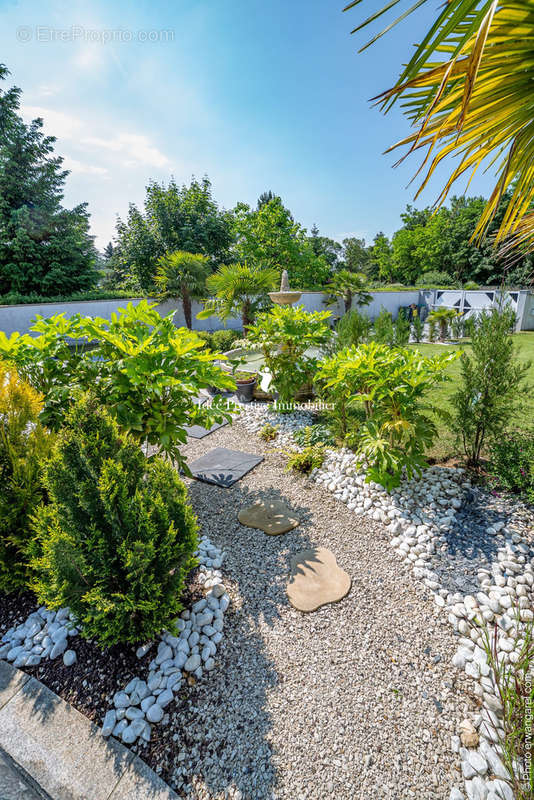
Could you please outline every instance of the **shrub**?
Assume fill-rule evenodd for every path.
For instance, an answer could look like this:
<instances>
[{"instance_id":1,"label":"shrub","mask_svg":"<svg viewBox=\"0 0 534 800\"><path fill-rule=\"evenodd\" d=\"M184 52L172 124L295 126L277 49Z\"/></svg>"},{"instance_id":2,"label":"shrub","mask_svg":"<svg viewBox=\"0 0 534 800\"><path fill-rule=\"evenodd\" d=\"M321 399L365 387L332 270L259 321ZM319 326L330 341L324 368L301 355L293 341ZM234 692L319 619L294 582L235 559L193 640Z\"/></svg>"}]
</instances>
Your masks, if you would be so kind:
<instances>
[{"instance_id":1,"label":"shrub","mask_svg":"<svg viewBox=\"0 0 534 800\"><path fill-rule=\"evenodd\" d=\"M489 450L489 464L488 471L492 483L496 486L521 495L527 501L534 504L534 430L524 432L516 431L498 435L491 439Z\"/></svg>"},{"instance_id":2,"label":"shrub","mask_svg":"<svg viewBox=\"0 0 534 800\"><path fill-rule=\"evenodd\" d=\"M323 424L315 424L297 430L293 435L294 440L299 446L304 447L320 443L330 446L335 445L335 439L327 426Z\"/></svg>"},{"instance_id":3,"label":"shrub","mask_svg":"<svg viewBox=\"0 0 534 800\"><path fill-rule=\"evenodd\" d=\"M344 393L346 406L361 409L364 414L363 422L351 433L352 443L367 466L367 481L375 481L389 490L398 485L404 474L409 478L426 466L424 452L432 443L437 431L434 422L425 414L431 407L426 404L426 397L437 383L448 379L444 371L449 362L456 358L457 354L442 354L427 359L416 350L406 350L372 342L357 348L348 348L323 365L321 376L325 381L325 390L337 398Z\"/></svg>"},{"instance_id":4,"label":"shrub","mask_svg":"<svg viewBox=\"0 0 534 800\"><path fill-rule=\"evenodd\" d=\"M439 327L441 341L445 341L448 337L449 327L452 321L459 317L459 312L454 309L442 307L429 312L428 319L429 323L436 323Z\"/></svg>"},{"instance_id":5,"label":"shrub","mask_svg":"<svg viewBox=\"0 0 534 800\"><path fill-rule=\"evenodd\" d=\"M0 590L7 593L25 588L29 579L29 561L28 548L32 535L30 518L44 498L43 474L44 466L50 450L50 437L37 420L42 404L41 396L18 376L14 370L8 371L7 366L0 363L0 478L2 490L0 496Z\"/></svg>"},{"instance_id":6,"label":"shrub","mask_svg":"<svg viewBox=\"0 0 534 800\"><path fill-rule=\"evenodd\" d=\"M463 289L466 290L476 290L480 289L480 285L473 281L468 281L463 284Z\"/></svg>"},{"instance_id":7,"label":"shrub","mask_svg":"<svg viewBox=\"0 0 534 800\"><path fill-rule=\"evenodd\" d=\"M279 395L280 410L289 407L301 387L313 379L318 363L318 358L307 352L310 348L319 348L328 342L332 335L327 323L330 317L330 312L307 312L300 307L282 306L273 306L270 312L258 315L257 323L249 328L247 340L250 346L259 347L264 357L265 364L271 374L273 387Z\"/></svg>"},{"instance_id":8,"label":"shrub","mask_svg":"<svg viewBox=\"0 0 534 800\"><path fill-rule=\"evenodd\" d=\"M403 347L409 343L410 335L410 323L407 317L403 314L399 312L394 324L394 344L399 347Z\"/></svg>"},{"instance_id":9,"label":"shrub","mask_svg":"<svg viewBox=\"0 0 534 800\"><path fill-rule=\"evenodd\" d=\"M413 335L416 342L419 343L423 337L424 328L424 324L419 314L418 314L413 317L412 327Z\"/></svg>"},{"instance_id":10,"label":"shrub","mask_svg":"<svg viewBox=\"0 0 534 800\"><path fill-rule=\"evenodd\" d=\"M464 329L464 320L462 314L459 314L451 320L451 334L453 339L457 340L462 338Z\"/></svg>"},{"instance_id":11,"label":"shrub","mask_svg":"<svg viewBox=\"0 0 534 800\"><path fill-rule=\"evenodd\" d=\"M418 287L426 287L430 288L435 287L442 287L446 286L450 287L456 285L454 278L448 273L436 270L431 270L422 274L415 284Z\"/></svg>"},{"instance_id":12,"label":"shrub","mask_svg":"<svg viewBox=\"0 0 534 800\"><path fill-rule=\"evenodd\" d=\"M322 361L315 377L315 387L318 394L329 406L328 425L333 438L345 442L349 433L354 438L355 432L363 418L359 411L350 405L351 390L339 378L340 372L346 363L348 352L355 352L355 347L343 349Z\"/></svg>"},{"instance_id":13,"label":"shrub","mask_svg":"<svg viewBox=\"0 0 534 800\"><path fill-rule=\"evenodd\" d=\"M374 322L374 341L380 344L394 345L394 329L392 315L383 307Z\"/></svg>"},{"instance_id":14,"label":"shrub","mask_svg":"<svg viewBox=\"0 0 534 800\"><path fill-rule=\"evenodd\" d=\"M288 461L286 471L294 471L309 475L315 469L321 467L326 456L325 446L321 443L305 446L300 452L296 451L288 452Z\"/></svg>"},{"instance_id":15,"label":"shrub","mask_svg":"<svg viewBox=\"0 0 534 800\"><path fill-rule=\"evenodd\" d=\"M438 324L437 320L433 318L428 318L428 338L431 343L435 342L437 335L437 330Z\"/></svg>"},{"instance_id":16,"label":"shrub","mask_svg":"<svg viewBox=\"0 0 534 800\"><path fill-rule=\"evenodd\" d=\"M68 414L65 427L59 434L46 470L45 481L51 504L39 509L36 516L32 564L36 576L33 585L40 601L53 609L69 606L82 627L83 635L106 646L121 642L145 641L171 626L182 607L180 599L186 577L194 565L197 525L182 482L171 465L159 458L147 462L137 443L128 435L120 433L115 422L93 397L83 396Z\"/></svg>"},{"instance_id":17,"label":"shrub","mask_svg":"<svg viewBox=\"0 0 534 800\"><path fill-rule=\"evenodd\" d=\"M470 315L463 320L463 327L464 335L469 338L472 338L476 330L477 326L477 315Z\"/></svg>"},{"instance_id":18,"label":"shrub","mask_svg":"<svg viewBox=\"0 0 534 800\"><path fill-rule=\"evenodd\" d=\"M272 441L276 439L278 435L279 431L278 426L274 426L268 423L262 427L259 434L261 439L265 441Z\"/></svg>"},{"instance_id":19,"label":"shrub","mask_svg":"<svg viewBox=\"0 0 534 800\"><path fill-rule=\"evenodd\" d=\"M196 423L208 427L231 416L224 400L217 397L209 408L194 404L199 390L211 386L221 389L234 389L235 385L230 375L215 363L225 356L206 350L197 334L184 328L178 329L172 324L173 313L163 319L152 306L143 300L137 307L130 304L109 320L75 317L67 320L61 314L46 320L39 316L31 330L38 333L37 337L13 335L9 340L0 332L0 354L15 364L23 376L44 395L44 408L41 416L46 425L54 429L59 429L78 391L92 390L115 418L122 429L136 437L142 444L158 446L164 454L186 468L178 446L186 441L186 427ZM91 350L81 347L74 350L68 345L74 340L94 344Z\"/></svg>"},{"instance_id":20,"label":"shrub","mask_svg":"<svg viewBox=\"0 0 534 800\"><path fill-rule=\"evenodd\" d=\"M459 390L451 397L455 415L453 423L454 429L461 440L469 465L479 466L481 452L488 434L502 430L507 424L517 402L521 385L530 365L518 363L513 339L510 332L516 314L508 308L500 310L495 308L480 314L477 328L472 336L471 355L464 352L461 358L461 380Z\"/></svg>"},{"instance_id":21,"label":"shrub","mask_svg":"<svg viewBox=\"0 0 534 800\"><path fill-rule=\"evenodd\" d=\"M212 332L211 336L211 342L212 340L211 348L216 351L225 352L231 349L234 345L242 336L241 332L228 329L223 329Z\"/></svg>"},{"instance_id":22,"label":"shrub","mask_svg":"<svg viewBox=\"0 0 534 800\"><path fill-rule=\"evenodd\" d=\"M369 317L355 309L344 314L339 321L336 328L338 349L352 345L356 346L363 342L368 342L372 328L372 323Z\"/></svg>"}]
</instances>

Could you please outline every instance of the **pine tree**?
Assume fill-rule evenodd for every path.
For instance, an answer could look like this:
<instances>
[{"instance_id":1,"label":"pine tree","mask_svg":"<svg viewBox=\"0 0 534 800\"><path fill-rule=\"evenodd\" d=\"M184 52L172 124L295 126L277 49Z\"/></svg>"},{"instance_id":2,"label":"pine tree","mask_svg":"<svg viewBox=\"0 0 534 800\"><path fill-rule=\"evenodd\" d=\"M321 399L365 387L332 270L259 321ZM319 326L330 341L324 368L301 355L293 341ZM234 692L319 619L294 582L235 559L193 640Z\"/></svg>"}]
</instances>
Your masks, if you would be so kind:
<instances>
[{"instance_id":1,"label":"pine tree","mask_svg":"<svg viewBox=\"0 0 534 800\"><path fill-rule=\"evenodd\" d=\"M20 102L20 89L13 87L5 91L0 90L0 293L37 294L47 296L69 294L91 288L96 284L97 276L94 266L96 255L92 238L89 234L89 215L85 202L70 210L62 208L63 190L68 171L62 169L62 158L54 154L54 137L43 135L41 118L26 125L18 113ZM0 65L0 80L5 79L9 73L5 66Z\"/></svg>"}]
</instances>

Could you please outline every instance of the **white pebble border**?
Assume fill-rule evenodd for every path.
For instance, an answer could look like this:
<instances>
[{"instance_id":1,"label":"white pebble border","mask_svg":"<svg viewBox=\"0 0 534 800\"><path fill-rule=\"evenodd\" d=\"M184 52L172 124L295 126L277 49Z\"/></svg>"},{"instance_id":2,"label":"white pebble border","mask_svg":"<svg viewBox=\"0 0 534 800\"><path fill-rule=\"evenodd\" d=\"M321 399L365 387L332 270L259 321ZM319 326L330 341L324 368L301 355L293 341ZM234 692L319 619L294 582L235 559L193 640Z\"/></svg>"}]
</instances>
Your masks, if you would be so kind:
<instances>
[{"instance_id":1,"label":"white pebble border","mask_svg":"<svg viewBox=\"0 0 534 800\"><path fill-rule=\"evenodd\" d=\"M278 433L276 439L269 443L275 446L297 447L292 437L294 432L314 423L314 416L310 411L300 410L285 414L281 414L275 411L266 403L250 403L240 407L240 415L236 418L236 422L240 422L249 433L259 433L264 426L268 424L272 425L278 429Z\"/></svg>"},{"instance_id":2,"label":"white pebble border","mask_svg":"<svg viewBox=\"0 0 534 800\"><path fill-rule=\"evenodd\" d=\"M455 786L450 793L451 800L514 800L514 794L508 782L508 774L502 762L503 712L493 674L482 646L484 633L489 632L493 642L493 626L497 626L497 660L504 665L516 663L523 644L526 624L534 619L533 589L534 583L534 558L529 558L530 551L520 534L499 523L488 529L488 534L505 536L505 545L499 548L490 569L480 569L477 575L481 590L475 596L452 593L445 589L427 563L438 548L444 544L443 535L451 529L457 510L462 507L464 494L472 487L462 468L432 466L425 470L421 477L404 482L389 494L380 484L365 482L365 475L354 453L346 449L328 450L324 465L312 473L311 479L323 485L356 514L368 516L387 525L393 537L390 542L396 553L411 566L414 579L422 581L459 636L458 648L451 662L475 681L474 690L482 705L481 712L459 723L459 736L452 736L451 748L460 758L466 796ZM242 423L249 432L259 432L266 422L279 427L285 445L290 444L292 432L310 423L311 415L302 412L281 415L266 409L243 415ZM519 609L519 617L514 616L514 609Z\"/></svg>"},{"instance_id":3,"label":"white pebble border","mask_svg":"<svg viewBox=\"0 0 534 800\"><path fill-rule=\"evenodd\" d=\"M132 678L126 686L113 697L113 707L105 715L101 732L103 736L113 735L129 746L137 741L142 745L150 741L152 725L169 721L165 711L182 685L184 672L198 679L215 668L217 648L223 638L224 615L230 604L230 598L222 581L221 569L225 555L204 536L200 540L196 556L199 562L199 581L205 589L205 597L196 602L191 608L183 611L177 621L176 630L165 632L159 641L156 654L148 666L149 671L146 680L140 676ZM61 655L66 667L76 662L76 651L67 649L67 641L79 633L74 618L66 608L53 612L43 607L30 615L24 623L6 632L1 640L0 657L13 663L15 667L36 666L44 659L54 659ZM154 643L150 642L136 649L137 658L141 660L153 649Z\"/></svg>"}]
</instances>

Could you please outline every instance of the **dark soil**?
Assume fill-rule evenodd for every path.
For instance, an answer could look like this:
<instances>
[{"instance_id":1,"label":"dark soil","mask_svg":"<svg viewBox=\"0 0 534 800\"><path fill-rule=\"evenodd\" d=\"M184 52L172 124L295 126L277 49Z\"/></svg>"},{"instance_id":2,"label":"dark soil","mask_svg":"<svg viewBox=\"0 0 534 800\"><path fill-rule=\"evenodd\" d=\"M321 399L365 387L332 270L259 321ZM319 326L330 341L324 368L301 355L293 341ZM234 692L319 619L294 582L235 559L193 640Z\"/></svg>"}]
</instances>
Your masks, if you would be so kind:
<instances>
[{"instance_id":1,"label":"dark soil","mask_svg":"<svg viewBox=\"0 0 534 800\"><path fill-rule=\"evenodd\" d=\"M31 613L36 610L39 606L34 594L28 590L20 594L7 594L0 593L0 638L9 629L24 622Z\"/></svg>"}]
</instances>

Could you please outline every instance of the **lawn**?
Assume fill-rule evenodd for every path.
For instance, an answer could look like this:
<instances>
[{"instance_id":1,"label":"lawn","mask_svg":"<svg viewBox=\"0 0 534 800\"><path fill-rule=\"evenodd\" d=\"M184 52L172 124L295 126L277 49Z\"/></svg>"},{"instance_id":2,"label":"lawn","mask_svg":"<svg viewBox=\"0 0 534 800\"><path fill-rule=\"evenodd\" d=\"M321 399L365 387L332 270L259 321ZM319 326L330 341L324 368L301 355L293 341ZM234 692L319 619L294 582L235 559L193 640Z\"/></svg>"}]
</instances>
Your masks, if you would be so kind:
<instances>
[{"instance_id":1,"label":"lawn","mask_svg":"<svg viewBox=\"0 0 534 800\"><path fill-rule=\"evenodd\" d=\"M534 332L522 332L513 336L517 344L518 356L522 362L532 361L527 380L527 385L523 390L518 400L516 412L510 423L510 427L526 428L534 426ZM438 461L443 461L458 455L454 435L444 421L436 417L439 433L435 443L429 453L429 457ZM432 401L439 407L451 410L450 398L456 390L461 375L461 364L459 359L449 366L447 372L451 380L437 387ZM446 348L442 345L421 343L413 346L418 348L424 355L429 356L449 350L465 350L469 353L470 345L469 340L465 340L459 345L452 345Z\"/></svg>"}]
</instances>

